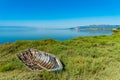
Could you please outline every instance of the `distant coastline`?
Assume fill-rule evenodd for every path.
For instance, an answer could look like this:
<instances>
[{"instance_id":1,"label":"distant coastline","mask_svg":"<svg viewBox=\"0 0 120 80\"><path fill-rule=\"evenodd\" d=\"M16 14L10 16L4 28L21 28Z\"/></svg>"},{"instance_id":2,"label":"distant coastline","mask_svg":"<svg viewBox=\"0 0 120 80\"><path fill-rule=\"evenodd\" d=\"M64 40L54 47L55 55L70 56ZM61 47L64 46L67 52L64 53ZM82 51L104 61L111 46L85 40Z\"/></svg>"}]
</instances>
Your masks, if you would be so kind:
<instances>
[{"instance_id":1,"label":"distant coastline","mask_svg":"<svg viewBox=\"0 0 120 80\"><path fill-rule=\"evenodd\" d=\"M49 38L56 40L63 41L75 38L81 36L93 36L108 35L112 35L113 32L111 31L116 31L117 28L120 28L120 25L90 25L86 26L81 26L69 28L49 28L43 29L34 27L18 26L0 26L0 34L3 34L1 35L0 36L0 44L7 43L5 42L9 43L16 42L14 41L21 40L41 40Z\"/></svg>"},{"instance_id":2,"label":"distant coastline","mask_svg":"<svg viewBox=\"0 0 120 80\"><path fill-rule=\"evenodd\" d=\"M80 26L69 28L69 29L82 30L111 30L115 29L120 28L120 25L88 25L86 26Z\"/></svg>"}]
</instances>

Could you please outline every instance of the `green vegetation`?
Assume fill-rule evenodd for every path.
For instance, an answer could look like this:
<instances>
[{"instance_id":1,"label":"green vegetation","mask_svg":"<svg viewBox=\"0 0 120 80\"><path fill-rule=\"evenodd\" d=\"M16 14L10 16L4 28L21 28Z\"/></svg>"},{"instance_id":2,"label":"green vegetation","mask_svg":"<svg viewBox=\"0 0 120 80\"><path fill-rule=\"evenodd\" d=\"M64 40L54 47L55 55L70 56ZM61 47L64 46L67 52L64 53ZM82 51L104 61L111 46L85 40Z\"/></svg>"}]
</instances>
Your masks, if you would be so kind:
<instances>
[{"instance_id":1,"label":"green vegetation","mask_svg":"<svg viewBox=\"0 0 120 80\"><path fill-rule=\"evenodd\" d=\"M0 80L120 80L120 31L118 31L113 34L114 35L109 36L101 35L103 36L84 37L80 37L62 42L50 39L43 40L25 41L17 41L13 43L8 43L0 45ZM27 49L28 48L34 48L43 51L48 52L54 54L59 57L62 62L64 66L64 70L60 72L35 71L31 71L27 69L25 65L17 58L17 54Z\"/></svg>"}]
</instances>

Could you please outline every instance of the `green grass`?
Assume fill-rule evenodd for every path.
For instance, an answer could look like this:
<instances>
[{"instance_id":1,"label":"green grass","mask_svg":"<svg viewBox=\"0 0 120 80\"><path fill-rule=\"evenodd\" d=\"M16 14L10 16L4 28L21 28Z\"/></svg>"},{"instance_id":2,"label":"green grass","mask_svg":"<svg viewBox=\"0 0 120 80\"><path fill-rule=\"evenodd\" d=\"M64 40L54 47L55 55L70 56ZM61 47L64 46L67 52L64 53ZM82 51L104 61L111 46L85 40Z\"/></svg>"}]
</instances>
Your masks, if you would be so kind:
<instances>
[{"instance_id":1,"label":"green grass","mask_svg":"<svg viewBox=\"0 0 120 80\"><path fill-rule=\"evenodd\" d=\"M62 42L50 39L40 40L21 41L17 41L13 43L8 43L0 45L0 80L120 80L120 31L118 31L113 34L114 35L109 36L101 35L103 36L84 37L80 37ZM48 52L54 54L59 57L62 62L64 66L64 70L60 72L35 71L32 71L28 70L26 66L24 66L22 62L17 58L17 54L18 54L22 51L26 50L28 48L34 48L43 51Z\"/></svg>"}]
</instances>

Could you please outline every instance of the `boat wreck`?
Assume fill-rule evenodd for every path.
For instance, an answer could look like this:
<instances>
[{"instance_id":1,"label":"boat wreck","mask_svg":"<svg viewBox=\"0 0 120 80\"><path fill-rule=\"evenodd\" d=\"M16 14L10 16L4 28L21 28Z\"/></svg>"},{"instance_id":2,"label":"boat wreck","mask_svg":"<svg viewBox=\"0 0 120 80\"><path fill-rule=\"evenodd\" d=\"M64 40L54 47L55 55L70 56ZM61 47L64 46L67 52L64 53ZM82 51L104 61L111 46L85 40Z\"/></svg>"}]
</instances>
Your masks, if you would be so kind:
<instances>
[{"instance_id":1,"label":"boat wreck","mask_svg":"<svg viewBox=\"0 0 120 80\"><path fill-rule=\"evenodd\" d=\"M18 58L31 70L35 71L36 70L40 70L40 71L44 70L51 71L59 71L63 69L62 63L60 61L55 55L41 51L37 51L36 49L29 49L25 51L19 54L18 53Z\"/></svg>"}]
</instances>

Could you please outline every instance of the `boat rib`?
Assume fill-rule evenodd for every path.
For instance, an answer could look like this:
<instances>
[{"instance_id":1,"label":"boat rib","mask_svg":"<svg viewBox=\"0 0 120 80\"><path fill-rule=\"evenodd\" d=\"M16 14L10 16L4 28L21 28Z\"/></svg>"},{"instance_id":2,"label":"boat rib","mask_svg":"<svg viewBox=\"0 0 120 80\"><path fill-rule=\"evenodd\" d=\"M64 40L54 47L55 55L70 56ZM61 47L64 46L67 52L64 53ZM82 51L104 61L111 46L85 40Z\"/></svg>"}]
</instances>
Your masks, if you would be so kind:
<instances>
[{"instance_id":1,"label":"boat rib","mask_svg":"<svg viewBox=\"0 0 120 80\"><path fill-rule=\"evenodd\" d=\"M46 53L42 51L38 51L35 49L31 49L33 48L29 49L25 51L23 51L23 52L18 54L18 58L31 70L38 70L42 71L40 70L54 71L59 71L63 69L62 63L60 61L55 55L48 53Z\"/></svg>"}]
</instances>

